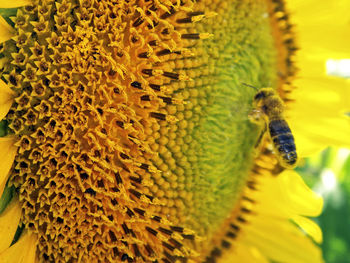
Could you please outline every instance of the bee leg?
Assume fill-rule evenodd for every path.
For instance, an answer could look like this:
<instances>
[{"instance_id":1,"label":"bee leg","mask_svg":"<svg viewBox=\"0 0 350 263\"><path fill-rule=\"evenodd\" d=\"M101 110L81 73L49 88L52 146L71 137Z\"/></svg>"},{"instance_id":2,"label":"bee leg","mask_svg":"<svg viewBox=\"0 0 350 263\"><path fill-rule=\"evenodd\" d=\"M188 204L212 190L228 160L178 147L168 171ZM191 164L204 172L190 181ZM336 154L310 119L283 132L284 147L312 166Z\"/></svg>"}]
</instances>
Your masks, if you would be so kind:
<instances>
[{"instance_id":1,"label":"bee leg","mask_svg":"<svg viewBox=\"0 0 350 263\"><path fill-rule=\"evenodd\" d=\"M264 127L261 132L255 144L254 148L257 149L261 143L266 131L267 131L267 127L266 122L264 126Z\"/></svg>"},{"instance_id":2,"label":"bee leg","mask_svg":"<svg viewBox=\"0 0 350 263\"><path fill-rule=\"evenodd\" d=\"M251 111L248 115L248 117L250 121L251 122L256 124L260 124L262 120L262 114L260 110L255 109Z\"/></svg>"}]
</instances>

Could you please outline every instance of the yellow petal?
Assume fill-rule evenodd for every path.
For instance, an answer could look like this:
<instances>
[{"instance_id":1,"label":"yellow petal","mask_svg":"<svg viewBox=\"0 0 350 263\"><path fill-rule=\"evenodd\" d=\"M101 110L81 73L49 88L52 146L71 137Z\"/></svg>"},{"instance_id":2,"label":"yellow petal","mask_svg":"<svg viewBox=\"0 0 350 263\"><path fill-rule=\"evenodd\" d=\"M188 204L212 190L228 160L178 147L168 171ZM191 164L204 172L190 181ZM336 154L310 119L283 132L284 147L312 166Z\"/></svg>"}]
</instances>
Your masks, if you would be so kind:
<instances>
[{"instance_id":1,"label":"yellow petal","mask_svg":"<svg viewBox=\"0 0 350 263\"><path fill-rule=\"evenodd\" d=\"M0 244L0 253L2 252L10 246L15 234L20 220L21 214L21 207L19 202L17 198L11 201L11 202L2 214L1 213L0 220L0 237L1 235Z\"/></svg>"},{"instance_id":2,"label":"yellow petal","mask_svg":"<svg viewBox=\"0 0 350 263\"><path fill-rule=\"evenodd\" d=\"M4 81L0 80L0 120L1 120L5 117L9 110L13 102L13 92L7 85Z\"/></svg>"},{"instance_id":3,"label":"yellow petal","mask_svg":"<svg viewBox=\"0 0 350 263\"><path fill-rule=\"evenodd\" d=\"M14 32L12 27L8 24L4 18L0 16L0 43L4 42L8 40L13 36L13 32Z\"/></svg>"},{"instance_id":4,"label":"yellow petal","mask_svg":"<svg viewBox=\"0 0 350 263\"><path fill-rule=\"evenodd\" d=\"M307 126L303 125L291 125L291 127L294 127L296 144L300 156L306 157L318 152L323 149L329 146L342 147L350 147L350 136L349 138L350 129L349 124L350 120L347 116L343 116L338 118L329 118L319 119L319 123L312 121Z\"/></svg>"},{"instance_id":5,"label":"yellow petal","mask_svg":"<svg viewBox=\"0 0 350 263\"><path fill-rule=\"evenodd\" d=\"M323 205L323 199L308 188L300 176L292 170L287 170L275 177L267 177L259 182L261 188L253 199L260 203L253 210L265 215L270 215L274 217L283 217L288 218L295 215L316 216L321 213Z\"/></svg>"},{"instance_id":6,"label":"yellow petal","mask_svg":"<svg viewBox=\"0 0 350 263\"><path fill-rule=\"evenodd\" d=\"M13 163L17 152L17 148L18 147L14 146L15 141L14 137L4 137L0 138L0 161L1 159L0 166L0 197L2 194L7 180L8 174Z\"/></svg>"},{"instance_id":7,"label":"yellow petal","mask_svg":"<svg viewBox=\"0 0 350 263\"><path fill-rule=\"evenodd\" d=\"M290 213L307 216L318 216L322 211L323 203L323 199L318 195L311 190L305 183L299 174L291 170L286 170L278 176L280 183L283 187L283 191L285 191L285 197L287 200L284 205L288 204L288 210L290 210Z\"/></svg>"},{"instance_id":8,"label":"yellow petal","mask_svg":"<svg viewBox=\"0 0 350 263\"><path fill-rule=\"evenodd\" d=\"M296 32L300 43L302 43L303 51L318 52L323 49L331 52L336 51L343 51L348 52L348 48L350 43L350 38L348 33L350 28L349 19L350 3L348 0L326 1L309 0L305 1L294 0L292 1L288 1L288 9L294 14L291 17L293 23L297 24ZM309 13L311 9L313 13Z\"/></svg>"},{"instance_id":9,"label":"yellow petal","mask_svg":"<svg viewBox=\"0 0 350 263\"><path fill-rule=\"evenodd\" d=\"M321 250L307 235L311 236L315 241L319 242L323 239L321 232L317 225L307 218L302 217L302 215L311 216L316 216L322 211L323 199L311 191L296 172L291 170L286 170L277 176L263 175L256 178L256 183L257 191L246 190L246 194L255 201L251 214L246 216L247 223L241 225L240 228L239 238L230 252L232 257L230 262L229 256L224 253L223 257L226 261L219 261L220 263L239 262L278 262L307 263L311 262L316 263L323 263ZM305 232L301 231L301 227Z\"/></svg>"},{"instance_id":10,"label":"yellow petal","mask_svg":"<svg viewBox=\"0 0 350 263\"><path fill-rule=\"evenodd\" d=\"M294 218L293 216L293 221L300 227L310 236L312 237L312 239L318 243L321 243L323 238L322 237L322 231L318 225L313 221L308 218L307 218L300 216L295 216Z\"/></svg>"},{"instance_id":11,"label":"yellow petal","mask_svg":"<svg viewBox=\"0 0 350 263\"><path fill-rule=\"evenodd\" d=\"M242 240L237 240L234 247L232 251L223 251L223 255L220 258L218 262L223 263L241 262L248 263L269 263L268 259L262 255L258 249L247 244L242 244L244 243L240 241Z\"/></svg>"},{"instance_id":12,"label":"yellow petal","mask_svg":"<svg viewBox=\"0 0 350 263\"><path fill-rule=\"evenodd\" d=\"M322 68L322 72L314 72L310 71L301 79L295 80L294 84L298 87L292 94L292 98L296 101L291 105L300 107L301 106L309 106L309 110L314 110L314 105L321 108L325 111L329 111L329 109L335 107L330 113L339 112L339 110L349 109L350 107L349 103L350 99L349 97L350 93L349 89L350 87L350 83L345 79L321 75L325 73L325 62ZM310 62L310 67L317 68L314 63L315 62ZM327 105L326 102L331 103L331 105ZM305 104L309 103L309 105Z\"/></svg>"},{"instance_id":13,"label":"yellow petal","mask_svg":"<svg viewBox=\"0 0 350 263\"><path fill-rule=\"evenodd\" d=\"M12 1L5 0L1 0L0 3L0 8L15 8L28 5L31 3L29 0L10 0Z\"/></svg>"},{"instance_id":14,"label":"yellow petal","mask_svg":"<svg viewBox=\"0 0 350 263\"><path fill-rule=\"evenodd\" d=\"M284 219L265 217L260 215L255 218L255 220L246 226L245 232L247 233L243 237L243 242L247 242L255 246L266 256L274 261L280 262L307 263L312 262L314 263L323 262L320 248L319 248L299 230L297 226L293 226L291 223Z\"/></svg>"},{"instance_id":15,"label":"yellow petal","mask_svg":"<svg viewBox=\"0 0 350 263\"><path fill-rule=\"evenodd\" d=\"M290 106L291 110L287 112L289 122L295 138L298 153L302 157L306 157L323 149L329 146L337 146L350 147L350 138L348 135L350 132L350 118L344 114L350 111L350 86L348 81L339 78L322 76L317 78L317 72L309 72L312 76L305 76L301 79L299 79L294 82L299 88L292 92L292 97L295 101Z\"/></svg>"},{"instance_id":16,"label":"yellow petal","mask_svg":"<svg viewBox=\"0 0 350 263\"><path fill-rule=\"evenodd\" d=\"M343 59L349 57L350 36L348 33L350 29L349 17L348 14L350 10L350 1L346 0L332 1L324 1L310 0L306 1L298 0L288 1L288 8L294 15L290 17L296 25L295 32L302 47L297 54L297 61L300 71L297 78L292 84L299 88L291 93L296 102L292 104L290 113L291 117L290 121L291 127L294 132L298 151L300 156L306 157L323 149L329 146L337 146L350 147L350 119L344 114L350 111L350 103L349 84L348 80L326 76L326 62L330 59ZM312 9L312 14L308 11Z\"/></svg>"},{"instance_id":17,"label":"yellow petal","mask_svg":"<svg viewBox=\"0 0 350 263\"><path fill-rule=\"evenodd\" d=\"M23 232L22 236L17 243L0 253L0 263L32 263L36 262L36 247L37 239L34 234L24 233Z\"/></svg>"}]
</instances>

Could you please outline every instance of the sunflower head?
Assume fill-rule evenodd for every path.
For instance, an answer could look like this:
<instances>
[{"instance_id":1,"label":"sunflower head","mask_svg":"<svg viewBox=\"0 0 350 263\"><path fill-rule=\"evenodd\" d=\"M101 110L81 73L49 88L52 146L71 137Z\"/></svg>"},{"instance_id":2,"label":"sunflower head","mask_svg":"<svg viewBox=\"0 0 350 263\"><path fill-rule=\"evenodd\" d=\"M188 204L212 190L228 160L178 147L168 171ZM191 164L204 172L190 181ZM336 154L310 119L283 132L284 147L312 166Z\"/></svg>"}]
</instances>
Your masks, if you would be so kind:
<instances>
[{"instance_id":1,"label":"sunflower head","mask_svg":"<svg viewBox=\"0 0 350 263\"><path fill-rule=\"evenodd\" d=\"M288 17L282 1L176 1L63 1L37 0L7 3L0 7L18 7L14 16L13 9L0 9L6 19L1 19L1 50L0 113L5 137L0 139L4 154L4 168L0 172L0 182L5 190L1 204L10 204L6 211L12 211L16 221L4 250L6 257L16 249L26 246L33 260L56 262L114 262L118 261L139 262L213 262L224 258L224 252L236 247L239 255L241 233L257 214L256 209L266 196L260 200L261 185L269 190L272 184L259 181L282 170L267 140L262 140L261 147L257 147L262 126L249 120L249 113L256 107L271 106L268 116L281 115L282 98L288 102L291 80L295 72L293 61L295 46ZM20 227L16 239L24 228L23 234L17 243L6 250L19 223ZM272 96L280 104L273 105L265 100ZM259 87L259 93L241 83ZM301 183L296 178L290 185ZM286 179L278 179L284 187ZM283 219L289 218L291 214L285 213Z\"/></svg>"}]
</instances>

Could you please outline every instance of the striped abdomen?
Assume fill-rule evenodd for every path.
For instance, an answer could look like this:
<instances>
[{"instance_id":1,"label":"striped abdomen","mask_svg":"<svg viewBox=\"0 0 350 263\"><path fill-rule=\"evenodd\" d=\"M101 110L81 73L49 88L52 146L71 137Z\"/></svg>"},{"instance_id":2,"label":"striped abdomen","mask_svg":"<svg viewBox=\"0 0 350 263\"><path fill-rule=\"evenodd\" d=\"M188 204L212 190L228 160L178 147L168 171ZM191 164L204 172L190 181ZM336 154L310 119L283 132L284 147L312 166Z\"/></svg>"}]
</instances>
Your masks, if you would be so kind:
<instances>
[{"instance_id":1,"label":"striped abdomen","mask_svg":"<svg viewBox=\"0 0 350 263\"><path fill-rule=\"evenodd\" d=\"M297 160L297 156L294 138L288 125L286 121L282 119L278 120L274 120L270 121L269 126L269 131L276 153L279 157L282 166L289 168L293 168L296 164Z\"/></svg>"}]
</instances>

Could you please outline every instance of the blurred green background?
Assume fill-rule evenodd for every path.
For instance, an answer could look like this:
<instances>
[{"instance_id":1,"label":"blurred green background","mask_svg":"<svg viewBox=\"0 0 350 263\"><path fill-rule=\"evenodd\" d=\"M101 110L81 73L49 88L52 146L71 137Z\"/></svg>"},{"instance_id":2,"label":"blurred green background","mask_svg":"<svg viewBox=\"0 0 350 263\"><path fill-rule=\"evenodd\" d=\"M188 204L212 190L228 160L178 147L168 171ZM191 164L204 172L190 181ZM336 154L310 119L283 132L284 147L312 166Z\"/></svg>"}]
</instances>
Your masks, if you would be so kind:
<instances>
[{"instance_id":1,"label":"blurred green background","mask_svg":"<svg viewBox=\"0 0 350 263\"><path fill-rule=\"evenodd\" d=\"M324 258L327 263L350 263L350 176L345 176L350 174L350 150L346 149L342 149L328 148L315 157L309 158L305 160L304 164L296 169L301 174L305 181L313 190L321 195L324 199L324 206L323 213L315 220L320 226L323 232L323 242L322 247Z\"/></svg>"}]
</instances>

